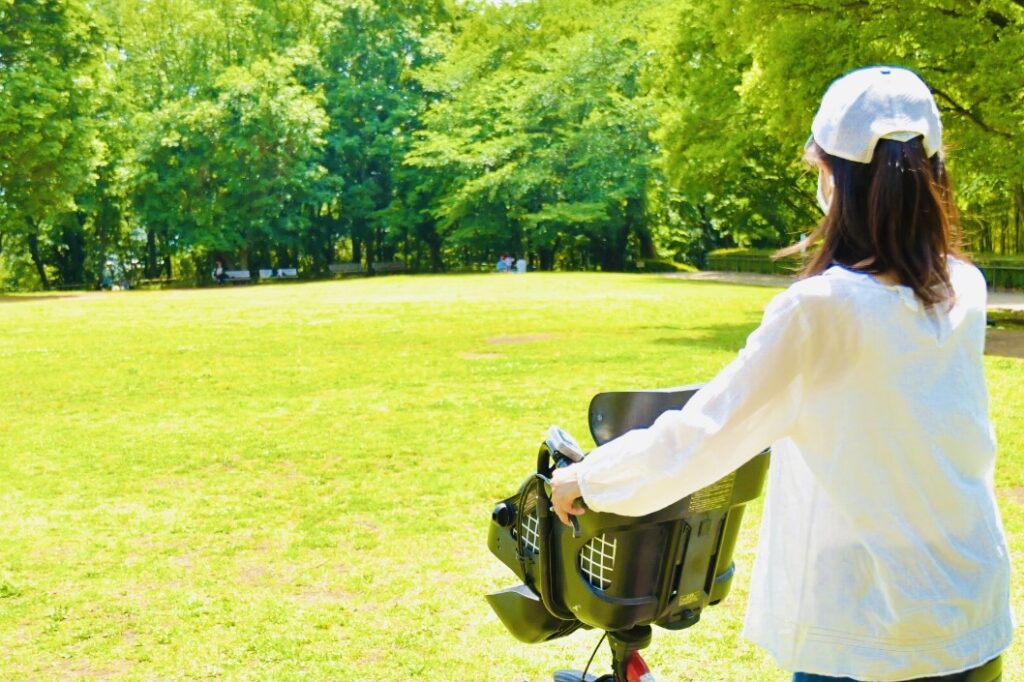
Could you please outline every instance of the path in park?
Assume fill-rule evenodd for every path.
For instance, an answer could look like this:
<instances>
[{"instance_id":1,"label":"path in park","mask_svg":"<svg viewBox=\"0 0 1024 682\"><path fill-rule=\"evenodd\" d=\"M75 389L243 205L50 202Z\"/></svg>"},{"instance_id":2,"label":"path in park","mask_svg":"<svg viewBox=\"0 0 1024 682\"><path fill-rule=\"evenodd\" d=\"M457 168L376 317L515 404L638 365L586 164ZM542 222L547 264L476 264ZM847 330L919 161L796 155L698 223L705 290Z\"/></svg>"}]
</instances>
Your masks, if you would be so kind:
<instances>
[{"instance_id":1,"label":"path in park","mask_svg":"<svg viewBox=\"0 0 1024 682\"><path fill-rule=\"evenodd\" d=\"M794 281L793 277L778 275L716 271L701 271L690 273L668 273L666 277L685 280L718 282L760 286L785 287ZM997 329L989 328L986 335L986 354L1019 358L1024 358L1024 331L1016 329ZM989 291L988 308L994 311L1011 311L1024 313L1024 292Z\"/></svg>"}]
</instances>

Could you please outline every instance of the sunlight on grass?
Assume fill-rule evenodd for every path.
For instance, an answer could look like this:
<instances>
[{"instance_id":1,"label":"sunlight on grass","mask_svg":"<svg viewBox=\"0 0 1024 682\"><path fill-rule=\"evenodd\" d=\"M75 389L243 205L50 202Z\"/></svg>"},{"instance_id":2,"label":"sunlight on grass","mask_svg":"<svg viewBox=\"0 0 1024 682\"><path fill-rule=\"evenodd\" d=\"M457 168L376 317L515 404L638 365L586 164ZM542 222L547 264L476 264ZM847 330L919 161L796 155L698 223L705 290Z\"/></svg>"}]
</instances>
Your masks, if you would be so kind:
<instances>
[{"instance_id":1,"label":"sunlight on grass","mask_svg":"<svg viewBox=\"0 0 1024 682\"><path fill-rule=\"evenodd\" d=\"M598 391L670 386L707 380L736 353L774 290L636 276L588 274L530 274L386 278L192 291L138 292L0 303L0 364L3 455L0 459L0 608L0 679L172 679L545 680L556 667L582 667L599 634L588 631L548 645L522 646L508 635L483 601L483 594L516 580L485 548L490 509L527 475L547 426L557 422L587 442L587 402ZM657 631L647 657L660 680L786 680L766 656L739 636L761 504L748 511L736 559L739 570L731 596L688 632ZM1024 547L1024 419L1020 416L1024 360L986 359L1002 459L996 478L1017 567ZM1024 678L1019 643L1009 657L1006 679Z\"/></svg>"}]
</instances>

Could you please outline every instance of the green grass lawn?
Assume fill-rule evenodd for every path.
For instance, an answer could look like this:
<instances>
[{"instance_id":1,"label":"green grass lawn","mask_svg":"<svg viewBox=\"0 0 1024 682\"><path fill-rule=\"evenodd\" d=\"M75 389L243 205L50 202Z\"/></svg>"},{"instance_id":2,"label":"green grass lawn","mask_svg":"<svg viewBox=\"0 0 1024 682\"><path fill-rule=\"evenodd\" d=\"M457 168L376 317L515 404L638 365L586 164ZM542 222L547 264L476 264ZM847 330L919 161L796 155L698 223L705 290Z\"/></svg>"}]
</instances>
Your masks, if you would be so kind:
<instances>
[{"instance_id":1,"label":"green grass lawn","mask_svg":"<svg viewBox=\"0 0 1024 682\"><path fill-rule=\"evenodd\" d=\"M544 680L558 667L582 667L599 635L589 631L546 645L519 645L492 614L482 594L517 581L485 548L490 509L527 475L547 426L557 422L587 442L586 405L598 391L678 385L708 379L736 353L774 290L638 276L588 274L489 275L400 277L204 290L102 294L0 302L0 680ZM760 509L756 503L745 518L732 595L688 632L657 631L646 657L660 680L759 681L788 679L764 654L739 636ZM996 484L1017 567L1024 549L1024 360L986 358L993 415L1002 450ZM1006 680L1024 679L1020 641L1008 657ZM1018 579L1014 601L1024 599Z\"/></svg>"}]
</instances>

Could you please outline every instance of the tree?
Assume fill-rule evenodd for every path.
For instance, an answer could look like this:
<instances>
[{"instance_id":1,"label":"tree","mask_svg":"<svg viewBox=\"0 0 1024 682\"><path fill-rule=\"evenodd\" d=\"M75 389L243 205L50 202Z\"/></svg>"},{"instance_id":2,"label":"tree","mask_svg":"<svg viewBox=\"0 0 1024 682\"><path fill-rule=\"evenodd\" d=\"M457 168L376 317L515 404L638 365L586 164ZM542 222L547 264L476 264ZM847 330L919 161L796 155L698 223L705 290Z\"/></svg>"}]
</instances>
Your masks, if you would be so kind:
<instances>
[{"instance_id":1,"label":"tree","mask_svg":"<svg viewBox=\"0 0 1024 682\"><path fill-rule=\"evenodd\" d=\"M812 115L829 81L854 67L887 62L914 68L932 85L942 111L969 242L974 249L1004 253L1024 252L1024 107L1024 4L1019 0L840 0L740 0L729 4L682 0L536 0L504 4L480 0L297 0L287 3L256 0L8 0L0 4L0 261L5 277L34 287L95 281L107 257L141 258L150 278L182 265L188 277L205 269L212 254L252 265L295 265L320 274L338 257L373 262L397 258L433 269L491 261L499 253L529 253L535 267L625 269L656 254L703 264L708 250L720 246L776 247L792 241L819 219L813 196L814 177L799 159Z\"/></svg>"},{"instance_id":2,"label":"tree","mask_svg":"<svg viewBox=\"0 0 1024 682\"><path fill-rule=\"evenodd\" d=\"M425 101L418 83L408 77L411 71L434 58L426 41L427 35L449 19L449 5L439 0L420 0L405 3L333 1L324 6L331 11L316 31L315 44L321 57L318 67L307 72L305 83L322 87L330 120L324 162L327 172L323 184L326 199L314 226L323 244L317 250L334 255L335 242L342 237L351 237L353 260L365 259L368 269L377 258L388 259L411 228L422 232L424 216L417 203L416 182L401 170L401 161L406 153Z\"/></svg>"},{"instance_id":3,"label":"tree","mask_svg":"<svg viewBox=\"0 0 1024 682\"><path fill-rule=\"evenodd\" d=\"M799 158L816 107L829 83L847 71L870 64L892 64L915 69L932 87L942 113L966 222L975 229L971 241L987 251L999 245L991 230L1005 236L1010 223L992 225L1018 212L1022 172L1021 136L1024 77L1018 66L1024 58L1024 5L1013 0L954 3L939 0L905 3L889 0L841 2L774 0L746 0L728 5L695 4L674 30L677 48L663 71L672 96L665 101L678 112L664 116L660 135L675 185L693 202L701 202L716 228L737 244L777 245L787 233L790 239L817 219L812 199L813 179Z\"/></svg>"},{"instance_id":4,"label":"tree","mask_svg":"<svg viewBox=\"0 0 1024 682\"><path fill-rule=\"evenodd\" d=\"M0 4L0 222L0 248L11 248L13 242L27 249L42 287L51 285L45 254L59 227L55 223L61 215L75 210L75 193L95 180L93 173L104 153L93 116L96 105L96 82L101 56L101 35L85 5L78 0L14 0Z\"/></svg>"},{"instance_id":5,"label":"tree","mask_svg":"<svg viewBox=\"0 0 1024 682\"><path fill-rule=\"evenodd\" d=\"M136 161L135 204L140 219L180 250L232 253L247 266L252 255L260 266L293 265L294 256L291 252L306 229L312 208L320 201L315 192L323 170L318 161L327 122L319 93L309 91L295 80L294 70L305 63L309 54L300 51L287 56L226 69L216 81L216 100L200 101L186 97L167 104L156 113L144 116L148 133L140 141L139 157Z\"/></svg>"},{"instance_id":6,"label":"tree","mask_svg":"<svg viewBox=\"0 0 1024 682\"><path fill-rule=\"evenodd\" d=\"M450 247L488 261L497 251L531 251L543 268L552 267L560 250L569 263L623 270L634 238L645 257L654 256L646 212L647 193L656 174L657 149L649 135L657 123L638 83L649 57L641 41L643 26L636 28L637 3L590 3L551 1L499 7L473 7L444 61L419 73L426 88L439 97L425 116L426 125L405 163L435 175L439 192L432 207Z\"/></svg>"}]
</instances>

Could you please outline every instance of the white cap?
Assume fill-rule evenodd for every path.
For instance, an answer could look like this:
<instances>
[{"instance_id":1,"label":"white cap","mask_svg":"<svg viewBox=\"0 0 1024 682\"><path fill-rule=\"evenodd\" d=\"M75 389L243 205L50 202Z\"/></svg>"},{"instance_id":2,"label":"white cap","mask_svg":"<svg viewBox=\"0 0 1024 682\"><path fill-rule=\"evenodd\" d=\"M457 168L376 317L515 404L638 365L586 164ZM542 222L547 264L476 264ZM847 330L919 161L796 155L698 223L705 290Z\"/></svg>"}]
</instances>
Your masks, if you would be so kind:
<instances>
[{"instance_id":1,"label":"white cap","mask_svg":"<svg viewBox=\"0 0 1024 682\"><path fill-rule=\"evenodd\" d=\"M825 94L812 124L812 138L828 154L859 163L870 163L877 141L884 138L906 141L922 135L925 152L930 157L940 150L942 129L937 106L927 85L915 74L907 69L883 66L866 68L851 72L833 82Z\"/></svg>"}]
</instances>

